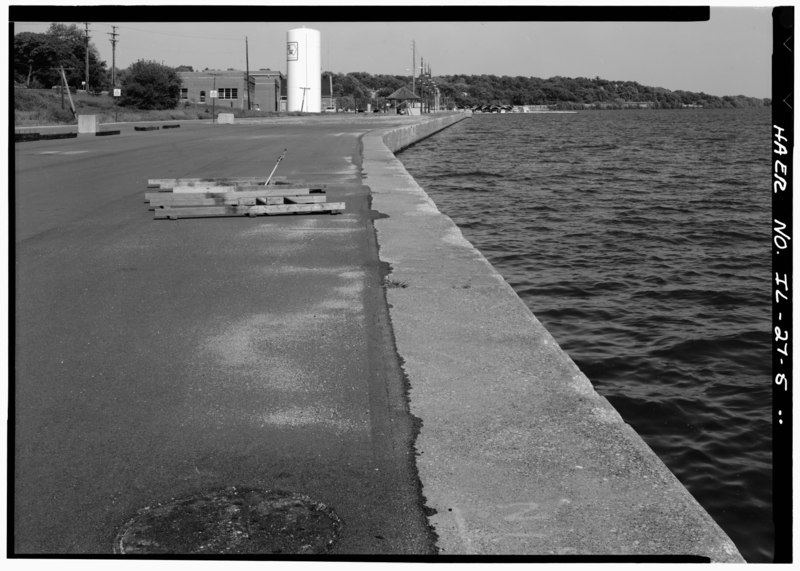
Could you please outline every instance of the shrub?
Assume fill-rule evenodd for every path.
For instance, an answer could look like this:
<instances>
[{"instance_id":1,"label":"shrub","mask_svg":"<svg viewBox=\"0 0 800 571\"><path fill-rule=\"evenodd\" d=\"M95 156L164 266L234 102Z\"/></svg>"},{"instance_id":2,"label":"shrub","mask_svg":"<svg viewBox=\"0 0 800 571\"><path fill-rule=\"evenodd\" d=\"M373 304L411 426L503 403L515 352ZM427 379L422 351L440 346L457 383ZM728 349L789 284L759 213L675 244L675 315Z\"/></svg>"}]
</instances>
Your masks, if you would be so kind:
<instances>
[{"instance_id":1,"label":"shrub","mask_svg":"<svg viewBox=\"0 0 800 571\"><path fill-rule=\"evenodd\" d=\"M180 78L173 68L150 61L140 60L130 66L126 71L122 79L122 95L119 101L119 106L132 107L149 110L172 109L177 105L181 84Z\"/></svg>"}]
</instances>

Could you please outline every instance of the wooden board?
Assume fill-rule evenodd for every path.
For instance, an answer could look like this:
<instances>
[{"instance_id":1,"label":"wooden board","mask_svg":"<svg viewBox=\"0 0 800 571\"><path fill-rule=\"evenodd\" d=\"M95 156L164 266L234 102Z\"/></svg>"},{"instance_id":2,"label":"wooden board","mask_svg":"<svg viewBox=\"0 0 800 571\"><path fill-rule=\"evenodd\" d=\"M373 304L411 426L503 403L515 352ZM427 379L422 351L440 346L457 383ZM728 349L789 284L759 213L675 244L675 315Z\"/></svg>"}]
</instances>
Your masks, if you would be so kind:
<instances>
[{"instance_id":1,"label":"wooden board","mask_svg":"<svg viewBox=\"0 0 800 571\"><path fill-rule=\"evenodd\" d=\"M148 187L155 187L172 188L173 186L180 185L186 186L195 183L207 184L214 183L218 184L222 183L231 184L263 184L268 179L266 175L259 177L219 177L197 178L166 178L148 179ZM281 181L285 181L287 177L273 177L271 184L276 183L280 184Z\"/></svg>"},{"instance_id":2,"label":"wooden board","mask_svg":"<svg viewBox=\"0 0 800 571\"><path fill-rule=\"evenodd\" d=\"M316 193L303 196L290 196L288 195L284 197L285 203L290 204L303 204L318 203L322 203L326 202L327 195L323 194L318 194Z\"/></svg>"},{"instance_id":3,"label":"wooden board","mask_svg":"<svg viewBox=\"0 0 800 571\"><path fill-rule=\"evenodd\" d=\"M236 191L236 185L220 185L212 183L205 184L197 183L196 184L184 186L174 186L172 189L172 193L178 194L183 193L222 192L231 192Z\"/></svg>"},{"instance_id":4,"label":"wooden board","mask_svg":"<svg viewBox=\"0 0 800 571\"><path fill-rule=\"evenodd\" d=\"M256 204L261 205L273 205L296 204L326 203L325 196L319 196L315 195L313 196L294 196L280 197L282 196L259 198L256 199Z\"/></svg>"},{"instance_id":5,"label":"wooden board","mask_svg":"<svg viewBox=\"0 0 800 571\"><path fill-rule=\"evenodd\" d=\"M298 196L287 196L283 197L279 196L272 197L258 198L256 200L256 204L272 205L291 204L301 204L324 203L326 202L326 196L324 195L314 194L316 195Z\"/></svg>"},{"instance_id":6,"label":"wooden board","mask_svg":"<svg viewBox=\"0 0 800 571\"><path fill-rule=\"evenodd\" d=\"M227 189L234 191L265 189L272 189L289 190L309 188L308 185L295 184L289 185L262 185L240 184L220 184L210 183L206 184L198 183L188 185L182 185L178 187L183 192L204 192L213 191L218 188ZM165 187L161 188L153 188L151 190L167 194L174 192L174 187ZM310 187L313 192L324 192L324 187Z\"/></svg>"},{"instance_id":7,"label":"wooden board","mask_svg":"<svg viewBox=\"0 0 800 571\"><path fill-rule=\"evenodd\" d=\"M314 188L297 186L247 185L217 185L211 184L206 185L198 184L187 186L174 186L170 192L179 194L184 193L215 192L234 192L257 191L265 189L275 189L286 194L290 191L301 190L307 190L311 193L320 193L325 191L321 188ZM159 189L162 192L170 189Z\"/></svg>"},{"instance_id":8,"label":"wooden board","mask_svg":"<svg viewBox=\"0 0 800 571\"><path fill-rule=\"evenodd\" d=\"M318 185L301 185L296 185L236 185L236 192L258 191L264 189L274 190L274 191L283 193L284 195L288 195L299 189L306 190L311 194L318 193L325 194L325 187ZM295 193L298 194L305 194L305 192Z\"/></svg>"},{"instance_id":9,"label":"wooden board","mask_svg":"<svg viewBox=\"0 0 800 571\"><path fill-rule=\"evenodd\" d=\"M293 204L278 205L274 206L255 206L251 207L251 211L256 215L263 214L277 214L298 213L321 212L340 212L345 210L345 202L336 202L334 203Z\"/></svg>"},{"instance_id":10,"label":"wooden board","mask_svg":"<svg viewBox=\"0 0 800 571\"><path fill-rule=\"evenodd\" d=\"M240 206L234 205L201 207L159 208L155 210L154 217L160 219L196 218L205 217L253 216L298 213L328 212L332 214L346 210L344 202L332 203L296 204L272 205Z\"/></svg>"},{"instance_id":11,"label":"wooden board","mask_svg":"<svg viewBox=\"0 0 800 571\"><path fill-rule=\"evenodd\" d=\"M325 198L326 194L322 191L317 189L303 188L279 189L271 186L261 187L248 187L254 190L233 190L217 192L213 191L199 191L195 193L171 193L155 192L145 193L145 202L151 202L154 200L165 201L171 199L196 197L201 198L251 198L274 197L299 196L310 195Z\"/></svg>"},{"instance_id":12,"label":"wooden board","mask_svg":"<svg viewBox=\"0 0 800 571\"><path fill-rule=\"evenodd\" d=\"M151 201L148 209L153 210L157 208L172 207L216 206L233 205L253 206L257 204L259 199L255 198L201 198L190 196L184 199L177 197L165 201L155 200ZM283 197L279 197L275 200L281 200L280 204L283 204Z\"/></svg>"},{"instance_id":13,"label":"wooden board","mask_svg":"<svg viewBox=\"0 0 800 571\"><path fill-rule=\"evenodd\" d=\"M326 196L317 194L304 196L275 196L253 197L238 197L233 193L229 193L223 196L211 197L199 196L190 194L182 195L162 194L157 194L149 199L149 210L162 207L216 206L227 205L254 205L258 204L265 205L300 204L326 203Z\"/></svg>"}]
</instances>

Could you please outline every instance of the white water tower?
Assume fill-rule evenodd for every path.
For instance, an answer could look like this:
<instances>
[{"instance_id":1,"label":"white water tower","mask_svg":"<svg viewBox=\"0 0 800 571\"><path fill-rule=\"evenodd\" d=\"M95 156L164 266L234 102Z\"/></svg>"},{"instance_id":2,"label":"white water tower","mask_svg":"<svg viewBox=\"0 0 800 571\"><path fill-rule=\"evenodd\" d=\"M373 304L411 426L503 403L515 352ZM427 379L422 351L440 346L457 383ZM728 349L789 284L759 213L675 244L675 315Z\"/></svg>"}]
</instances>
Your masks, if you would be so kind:
<instances>
[{"instance_id":1,"label":"white water tower","mask_svg":"<svg viewBox=\"0 0 800 571\"><path fill-rule=\"evenodd\" d=\"M321 52L320 31L307 28L300 28L287 31L287 112L321 112Z\"/></svg>"}]
</instances>

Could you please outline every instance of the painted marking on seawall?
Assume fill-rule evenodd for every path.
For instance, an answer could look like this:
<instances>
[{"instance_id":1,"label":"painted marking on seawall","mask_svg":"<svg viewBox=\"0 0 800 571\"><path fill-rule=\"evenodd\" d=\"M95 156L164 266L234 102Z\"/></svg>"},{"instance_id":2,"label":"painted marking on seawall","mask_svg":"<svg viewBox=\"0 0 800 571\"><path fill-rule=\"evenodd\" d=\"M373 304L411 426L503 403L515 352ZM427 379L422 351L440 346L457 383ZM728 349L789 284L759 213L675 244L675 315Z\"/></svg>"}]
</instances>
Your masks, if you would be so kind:
<instances>
[{"instance_id":1,"label":"painted marking on seawall","mask_svg":"<svg viewBox=\"0 0 800 571\"><path fill-rule=\"evenodd\" d=\"M541 509L539 503L533 502L517 502L515 503L499 505L497 507L502 510L507 509L513 510L513 512L503 518L505 520L511 522L534 520L540 520L545 519L544 515L540 513L529 515L533 512Z\"/></svg>"},{"instance_id":2,"label":"painted marking on seawall","mask_svg":"<svg viewBox=\"0 0 800 571\"><path fill-rule=\"evenodd\" d=\"M452 512L458 533L464 547L466 553L474 553L471 540L468 533L466 521L460 508L456 507L452 507Z\"/></svg>"},{"instance_id":3,"label":"painted marking on seawall","mask_svg":"<svg viewBox=\"0 0 800 571\"><path fill-rule=\"evenodd\" d=\"M508 513L501 518L512 525L524 526L530 522L546 520L549 516L541 512L541 505L536 502L517 502L513 503L488 506L478 510L478 518L482 520L481 528L488 526L498 528L497 524L492 522L490 515L497 510ZM521 539L542 539L549 537L547 533L517 528L516 529L491 531L483 530L480 536L495 544L504 539L514 538ZM458 535L463 547L464 553L471 554L479 554L481 549L477 550L471 538L467 522L465 511L458 507L452 507L451 511ZM562 505L565 501L569 504L569 500L561 500Z\"/></svg>"}]
</instances>

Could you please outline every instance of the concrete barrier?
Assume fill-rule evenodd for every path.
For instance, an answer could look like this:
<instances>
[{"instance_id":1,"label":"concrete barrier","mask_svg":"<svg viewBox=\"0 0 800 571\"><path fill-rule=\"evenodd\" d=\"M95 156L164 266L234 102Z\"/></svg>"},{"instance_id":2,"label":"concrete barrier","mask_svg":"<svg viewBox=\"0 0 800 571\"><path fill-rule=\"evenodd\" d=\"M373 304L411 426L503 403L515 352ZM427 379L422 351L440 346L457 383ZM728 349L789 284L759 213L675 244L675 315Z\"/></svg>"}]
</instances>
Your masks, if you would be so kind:
<instances>
[{"instance_id":1,"label":"concrete barrier","mask_svg":"<svg viewBox=\"0 0 800 571\"><path fill-rule=\"evenodd\" d=\"M75 132L59 133L47 133L30 132L26 133L15 133L15 142L22 142L46 140L50 140L71 138L75 138L79 135Z\"/></svg>"},{"instance_id":2,"label":"concrete barrier","mask_svg":"<svg viewBox=\"0 0 800 571\"><path fill-rule=\"evenodd\" d=\"M51 140L60 139L75 138L79 135L76 133L71 133L46 133L40 134L39 139L42 140Z\"/></svg>"},{"instance_id":3,"label":"concrete barrier","mask_svg":"<svg viewBox=\"0 0 800 571\"><path fill-rule=\"evenodd\" d=\"M217 121L220 124L234 124L234 113L219 113Z\"/></svg>"},{"instance_id":4,"label":"concrete barrier","mask_svg":"<svg viewBox=\"0 0 800 571\"><path fill-rule=\"evenodd\" d=\"M97 132L97 128L98 124L96 115L78 115L78 134L94 134Z\"/></svg>"},{"instance_id":5,"label":"concrete barrier","mask_svg":"<svg viewBox=\"0 0 800 571\"><path fill-rule=\"evenodd\" d=\"M386 293L396 345L407 378L410 412L422 421L416 444L418 473L441 555L676 555L705 557L716 562L744 562L733 543L649 447L600 394L492 265L469 243L449 217L443 215L392 153L466 117L450 114L363 136L363 166L373 199L372 208L385 216L375 220L380 259L390 265Z\"/></svg>"},{"instance_id":6,"label":"concrete barrier","mask_svg":"<svg viewBox=\"0 0 800 571\"><path fill-rule=\"evenodd\" d=\"M21 142L36 141L40 140L40 133L35 132L33 133L15 133L15 142Z\"/></svg>"}]
</instances>

